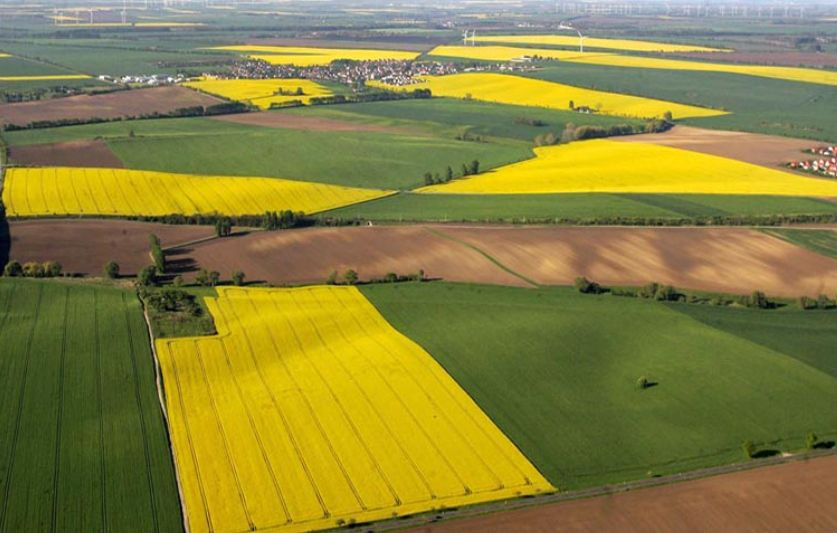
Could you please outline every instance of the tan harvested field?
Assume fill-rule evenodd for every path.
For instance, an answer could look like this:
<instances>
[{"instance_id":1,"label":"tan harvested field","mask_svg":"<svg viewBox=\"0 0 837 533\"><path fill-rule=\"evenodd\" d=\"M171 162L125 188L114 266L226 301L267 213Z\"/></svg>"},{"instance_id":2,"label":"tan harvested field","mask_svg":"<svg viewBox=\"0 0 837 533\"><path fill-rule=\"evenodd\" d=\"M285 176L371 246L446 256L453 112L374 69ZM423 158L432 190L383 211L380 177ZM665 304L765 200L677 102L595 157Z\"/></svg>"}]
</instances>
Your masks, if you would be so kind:
<instances>
[{"instance_id":1,"label":"tan harvested field","mask_svg":"<svg viewBox=\"0 0 837 533\"><path fill-rule=\"evenodd\" d=\"M180 108L198 106L209 106L223 102L219 98L178 86L159 87L129 90L95 95L85 95L0 105L0 118L4 123L24 126L32 122L98 118L108 119L154 113L167 113Z\"/></svg>"},{"instance_id":2,"label":"tan harvested field","mask_svg":"<svg viewBox=\"0 0 837 533\"><path fill-rule=\"evenodd\" d=\"M793 297L837 292L837 260L831 259L754 230L738 228L664 228L598 227L539 227L531 228L447 227L443 232L476 246L513 271L543 284L570 284L579 275L607 285L639 285L654 281L679 287L731 293L747 293L761 289L769 295Z\"/></svg>"},{"instance_id":3,"label":"tan harvested field","mask_svg":"<svg viewBox=\"0 0 837 533\"><path fill-rule=\"evenodd\" d=\"M802 150L823 144L815 141L749 133L704 129L685 126L677 126L664 133L614 137L613 140L663 145L683 149L724 157L773 168L793 160L801 160L806 158Z\"/></svg>"},{"instance_id":4,"label":"tan harvested field","mask_svg":"<svg viewBox=\"0 0 837 533\"><path fill-rule=\"evenodd\" d=\"M12 164L30 166L83 167L123 168L124 164L110 149L104 140L82 140L50 144L14 146L9 148L9 156Z\"/></svg>"},{"instance_id":5,"label":"tan harvested field","mask_svg":"<svg viewBox=\"0 0 837 533\"><path fill-rule=\"evenodd\" d=\"M410 530L416 533L480 533L513 531L522 533L571 532L581 533L614 531L627 532L673 531L732 532L740 533L801 532L821 533L837 531L837 500L833 497L837 489L837 455L816 459L760 468L747 471L605 496L514 510L436 524Z\"/></svg>"},{"instance_id":6,"label":"tan harvested field","mask_svg":"<svg viewBox=\"0 0 837 533\"><path fill-rule=\"evenodd\" d=\"M812 52L739 52L711 53L692 52L675 55L688 59L694 59L711 62L723 62L795 67L814 67L818 68L825 67L837 68L837 55L833 54Z\"/></svg>"},{"instance_id":7,"label":"tan harvested field","mask_svg":"<svg viewBox=\"0 0 837 533\"><path fill-rule=\"evenodd\" d=\"M399 134L414 134L419 133L407 129L392 127L376 124L366 124L348 121L311 116L299 115L273 111L214 116L212 119L239 124L310 131L353 132L377 132Z\"/></svg>"},{"instance_id":8,"label":"tan harvested field","mask_svg":"<svg viewBox=\"0 0 837 533\"><path fill-rule=\"evenodd\" d=\"M333 270L341 274L348 269L355 269L362 280L384 276L390 272L406 275L423 269L427 277L457 281L526 286L524 281L500 269L479 253L466 247L434 234L420 226L392 227L312 228L294 231L254 232L248 235L212 241L194 247L187 253L200 267L220 271L224 277L239 269L245 272L249 280L267 281L276 284L322 283Z\"/></svg>"},{"instance_id":9,"label":"tan harvested field","mask_svg":"<svg viewBox=\"0 0 837 533\"><path fill-rule=\"evenodd\" d=\"M342 274L348 268L357 269L362 280L383 276L390 271L405 275L423 268L428 277L457 281L527 286L524 278L543 284L570 284L580 275L608 285L639 285L654 281L686 288L735 293L763 290L769 295L793 297L837 292L837 261L753 230L737 228L519 227L467 226L380 226L372 227L322 228L267 233L255 232L245 236L207 242L183 252L181 259L191 258L197 266L218 271L225 275L242 269L250 279L282 284L322 282L333 269ZM521 277L515 276L489 260L472 247L488 255Z\"/></svg>"},{"instance_id":10,"label":"tan harvested field","mask_svg":"<svg viewBox=\"0 0 837 533\"><path fill-rule=\"evenodd\" d=\"M99 276L105 264L112 260L120 264L122 275L133 275L150 263L148 235L154 233L160 238L164 246L176 244L210 236L215 232L211 226L179 226L119 220L67 219L42 220L9 221L10 242L9 258L21 262L54 260L60 262L66 272ZM0 243L0 248L5 248L4 243Z\"/></svg>"}]
</instances>

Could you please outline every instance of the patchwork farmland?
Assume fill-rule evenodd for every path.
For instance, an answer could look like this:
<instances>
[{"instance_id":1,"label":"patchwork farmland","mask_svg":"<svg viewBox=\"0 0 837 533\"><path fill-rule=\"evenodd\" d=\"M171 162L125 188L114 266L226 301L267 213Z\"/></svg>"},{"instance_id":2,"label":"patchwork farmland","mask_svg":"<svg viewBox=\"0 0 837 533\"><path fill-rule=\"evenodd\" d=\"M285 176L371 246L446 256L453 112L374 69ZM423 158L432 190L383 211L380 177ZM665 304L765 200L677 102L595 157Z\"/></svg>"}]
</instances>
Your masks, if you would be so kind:
<instances>
[{"instance_id":1,"label":"patchwork farmland","mask_svg":"<svg viewBox=\"0 0 837 533\"><path fill-rule=\"evenodd\" d=\"M837 6L812 0L759 2L436 2L421 3L267 0L256 3L48 1L0 4L0 531L272 533L459 529L468 531L641 530L831 531L837 518L830 478L837 444L837 320L837 144Z\"/></svg>"}]
</instances>

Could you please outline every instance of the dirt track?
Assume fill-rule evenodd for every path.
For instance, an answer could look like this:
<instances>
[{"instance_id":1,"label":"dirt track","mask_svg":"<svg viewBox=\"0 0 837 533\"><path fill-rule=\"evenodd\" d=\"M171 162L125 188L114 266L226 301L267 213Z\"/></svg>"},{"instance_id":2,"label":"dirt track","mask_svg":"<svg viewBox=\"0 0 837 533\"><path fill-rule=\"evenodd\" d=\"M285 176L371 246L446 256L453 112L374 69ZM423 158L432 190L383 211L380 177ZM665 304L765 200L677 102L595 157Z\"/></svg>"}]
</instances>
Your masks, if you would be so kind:
<instances>
[{"instance_id":1,"label":"dirt track","mask_svg":"<svg viewBox=\"0 0 837 533\"><path fill-rule=\"evenodd\" d=\"M188 254L199 266L220 271L224 276L240 268L251 279L279 284L322 282L332 270L357 269L362 279L382 276L391 271L403 275L423 268L429 277L460 281L528 286L524 280L505 271L462 241L478 248L513 271L540 284L571 284L579 274L604 284L638 285L653 281L688 288L737 293L762 290L771 295L792 297L837 292L837 262L754 230L735 228L530 227L526 228L477 226L397 226L385 227L315 228L294 231L259 233L196 245Z\"/></svg>"},{"instance_id":2,"label":"dirt track","mask_svg":"<svg viewBox=\"0 0 837 533\"><path fill-rule=\"evenodd\" d=\"M441 523L411 530L416 533L505 532L510 531L530 533L553 532L604 532L609 531L632 532L665 531L746 532L837 532L837 504L834 495L837 490L837 455L808 461L802 461L613 495L528 508Z\"/></svg>"},{"instance_id":3,"label":"dirt track","mask_svg":"<svg viewBox=\"0 0 837 533\"><path fill-rule=\"evenodd\" d=\"M612 138L624 142L636 142L662 145L735 159L771 168L775 168L793 160L801 160L806 158L802 150L823 144L815 141L739 132L703 129L685 126L676 126L669 131L662 133L637 135Z\"/></svg>"},{"instance_id":4,"label":"dirt track","mask_svg":"<svg viewBox=\"0 0 837 533\"><path fill-rule=\"evenodd\" d=\"M19 165L42 166L93 167L116 168L123 168L124 164L110 149L104 140L82 140L50 144L14 146L9 148L9 156L12 163Z\"/></svg>"},{"instance_id":5,"label":"dirt track","mask_svg":"<svg viewBox=\"0 0 837 533\"><path fill-rule=\"evenodd\" d=\"M399 134L421 134L406 129L373 124L366 124L341 120L292 114L279 112L256 112L216 116L212 119L240 124L308 131L355 132L377 132Z\"/></svg>"},{"instance_id":6,"label":"dirt track","mask_svg":"<svg viewBox=\"0 0 837 533\"><path fill-rule=\"evenodd\" d=\"M55 219L57 220L44 220L10 221L11 244L9 258L23 263L29 261L41 262L51 260L59 261L66 272L100 276L105 263L112 260L120 264L122 275L132 275L150 263L148 235L154 233L159 236L164 246L185 242L214 234L213 228L206 226L178 226L115 220Z\"/></svg>"},{"instance_id":7,"label":"dirt track","mask_svg":"<svg viewBox=\"0 0 837 533\"><path fill-rule=\"evenodd\" d=\"M5 123L23 126L36 121L50 121L72 119L87 119L96 117L108 119L126 116L135 116L157 112L162 113L174 111L179 108L197 106L208 106L223 102L220 99L178 86L159 87L129 90L89 96L85 95L0 105L0 120Z\"/></svg>"}]
</instances>

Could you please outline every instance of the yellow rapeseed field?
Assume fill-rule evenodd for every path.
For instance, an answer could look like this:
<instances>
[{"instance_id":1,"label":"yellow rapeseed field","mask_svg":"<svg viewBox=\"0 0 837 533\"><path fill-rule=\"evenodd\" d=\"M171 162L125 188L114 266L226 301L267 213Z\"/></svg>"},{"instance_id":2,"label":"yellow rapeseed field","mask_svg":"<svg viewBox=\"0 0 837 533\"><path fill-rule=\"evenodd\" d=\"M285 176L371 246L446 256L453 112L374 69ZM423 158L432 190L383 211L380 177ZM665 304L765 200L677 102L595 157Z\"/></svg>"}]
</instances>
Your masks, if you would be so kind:
<instances>
[{"instance_id":1,"label":"yellow rapeseed field","mask_svg":"<svg viewBox=\"0 0 837 533\"><path fill-rule=\"evenodd\" d=\"M507 193L573 193L577 192L742 194L837 197L837 181L804 177L731 159L675 148L650 144L624 142L609 140L591 140L556 146L535 148L536 158L503 167L466 179L456 180L443 185L424 187L418 191L426 192L498 194Z\"/></svg>"},{"instance_id":2,"label":"yellow rapeseed field","mask_svg":"<svg viewBox=\"0 0 837 533\"><path fill-rule=\"evenodd\" d=\"M555 490L429 354L393 328L355 287L320 286L290 289L218 288L218 298L207 298L219 335L155 341L165 383L168 418L189 528L192 533L271 530L283 533L331 528L341 525Z\"/></svg>"},{"instance_id":3,"label":"yellow rapeseed field","mask_svg":"<svg viewBox=\"0 0 837 533\"><path fill-rule=\"evenodd\" d=\"M253 105L263 109L269 109L272 104L279 104L297 100L308 103L312 97L328 96L332 94L330 90L315 82L305 79L230 79L202 78L197 80L185 82L183 85L200 91ZM303 95L296 95L297 89L302 89Z\"/></svg>"},{"instance_id":4,"label":"yellow rapeseed field","mask_svg":"<svg viewBox=\"0 0 837 533\"><path fill-rule=\"evenodd\" d=\"M354 60L358 61L390 59L405 60L411 60L417 58L420 53L405 51L369 49L356 49L301 47L246 45L233 45L210 48L214 50L220 50L244 52L256 59L260 59L272 64L284 64L302 67L320 65L327 65L336 60Z\"/></svg>"},{"instance_id":5,"label":"yellow rapeseed field","mask_svg":"<svg viewBox=\"0 0 837 533\"><path fill-rule=\"evenodd\" d=\"M227 215L261 214L267 211L294 210L309 214L389 195L387 191L355 188L273 178L205 176L123 169L46 167L42 168L7 168L2 198L9 216L80 215L137 215L156 216L170 214L206 214L217 213Z\"/></svg>"},{"instance_id":6,"label":"yellow rapeseed field","mask_svg":"<svg viewBox=\"0 0 837 533\"><path fill-rule=\"evenodd\" d=\"M831 85L837 85L837 72L820 69L717 63L622 55L609 53L585 52L562 50L500 46L439 46L428 53L432 55L493 61L508 61L526 56L535 56L569 62L608 66L656 69L718 72L764 77L793 81Z\"/></svg>"},{"instance_id":7,"label":"yellow rapeseed field","mask_svg":"<svg viewBox=\"0 0 837 533\"><path fill-rule=\"evenodd\" d=\"M35 75L33 76L0 76L0 81L42 81L87 79L91 77L87 75Z\"/></svg>"},{"instance_id":8,"label":"yellow rapeseed field","mask_svg":"<svg viewBox=\"0 0 837 533\"><path fill-rule=\"evenodd\" d=\"M4 58L11 57L11 55L6 53L0 52L0 58Z\"/></svg>"},{"instance_id":9,"label":"yellow rapeseed field","mask_svg":"<svg viewBox=\"0 0 837 533\"><path fill-rule=\"evenodd\" d=\"M729 50L690 45L685 45L633 40L594 38L584 37L584 47L630 51L649 52L716 52ZM579 43L579 37L575 35L485 35L476 37L476 41L515 44L527 44L577 47Z\"/></svg>"},{"instance_id":10,"label":"yellow rapeseed field","mask_svg":"<svg viewBox=\"0 0 837 533\"><path fill-rule=\"evenodd\" d=\"M430 88L434 96L444 96L458 98L468 98L499 103L559 109L569 109L569 102L573 100L575 107L586 106L593 108L604 114L649 118L660 117L667 111L671 111L674 118L699 117L723 115L727 112L653 99L587 89L546 81L511 75L491 73L466 73L443 76L429 76L422 78L422 83L403 87L387 86L369 81L368 85L405 90L413 90L417 88Z\"/></svg>"}]
</instances>

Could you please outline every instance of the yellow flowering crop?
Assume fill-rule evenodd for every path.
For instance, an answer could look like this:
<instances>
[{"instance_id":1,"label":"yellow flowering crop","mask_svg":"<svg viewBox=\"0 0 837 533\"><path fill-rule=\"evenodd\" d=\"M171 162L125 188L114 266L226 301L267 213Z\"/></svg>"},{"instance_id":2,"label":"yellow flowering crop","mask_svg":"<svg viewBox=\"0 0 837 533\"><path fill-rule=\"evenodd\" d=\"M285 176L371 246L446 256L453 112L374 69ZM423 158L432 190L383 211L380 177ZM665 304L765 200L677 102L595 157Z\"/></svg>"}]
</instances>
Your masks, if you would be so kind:
<instances>
[{"instance_id":1,"label":"yellow flowering crop","mask_svg":"<svg viewBox=\"0 0 837 533\"><path fill-rule=\"evenodd\" d=\"M401 60L411 60L417 58L420 53L406 51L371 49L329 48L249 45L233 45L210 48L216 50L247 52L250 57L263 60L273 64L284 64L302 67L320 65L327 65L336 60L354 60L358 61L392 59Z\"/></svg>"},{"instance_id":2,"label":"yellow flowering crop","mask_svg":"<svg viewBox=\"0 0 837 533\"><path fill-rule=\"evenodd\" d=\"M11 55L6 53L0 52L0 58L4 58L11 57Z\"/></svg>"},{"instance_id":3,"label":"yellow flowering crop","mask_svg":"<svg viewBox=\"0 0 837 533\"><path fill-rule=\"evenodd\" d=\"M127 215L206 214L217 213L227 215L261 214L267 211L294 210L310 214L388 195L387 191L355 188L273 178L205 176L122 169L46 167L42 168L13 168L6 171L3 199L8 214L13 216L76 215Z\"/></svg>"},{"instance_id":4,"label":"yellow flowering crop","mask_svg":"<svg viewBox=\"0 0 837 533\"><path fill-rule=\"evenodd\" d=\"M91 77L87 75L35 75L33 76L0 76L0 81L42 81L87 79Z\"/></svg>"},{"instance_id":5,"label":"yellow flowering crop","mask_svg":"<svg viewBox=\"0 0 837 533\"><path fill-rule=\"evenodd\" d=\"M744 194L837 197L837 181L804 177L731 159L665 146L607 140L591 140L556 146L535 148L536 158L499 168L471 178L452 181L446 184L424 187L421 192L500 194L505 193L567 193L574 192Z\"/></svg>"},{"instance_id":6,"label":"yellow flowering crop","mask_svg":"<svg viewBox=\"0 0 837 533\"><path fill-rule=\"evenodd\" d=\"M594 38L584 37L584 47L645 52L716 52L728 50L691 45L686 45L633 40ZM578 47L580 39L574 35L484 35L476 37L476 41L517 44L530 44Z\"/></svg>"},{"instance_id":7,"label":"yellow flowering crop","mask_svg":"<svg viewBox=\"0 0 837 533\"><path fill-rule=\"evenodd\" d=\"M168 419L189 528L193 533L271 530L283 533L331 528L356 521L360 522L555 490L433 358L419 346L393 328L355 287L322 286L291 289L251 289L219 287L218 298L207 298L219 335L155 341L165 383Z\"/></svg>"},{"instance_id":8,"label":"yellow flowering crop","mask_svg":"<svg viewBox=\"0 0 837 533\"><path fill-rule=\"evenodd\" d=\"M308 103L312 97L327 96L332 95L331 91L319 84L307 79L229 79L204 78L183 83L183 85L200 91L253 105L263 109L268 109L273 103L283 103L296 100ZM298 89L302 89L303 95L294 94Z\"/></svg>"},{"instance_id":9,"label":"yellow flowering crop","mask_svg":"<svg viewBox=\"0 0 837 533\"><path fill-rule=\"evenodd\" d=\"M508 61L526 56L536 56L568 62L620 67L717 72L755 76L818 84L837 85L837 72L821 69L718 63L634 56L596 52L581 53L577 51L501 46L439 46L429 52L430 55L493 61Z\"/></svg>"},{"instance_id":10,"label":"yellow flowering crop","mask_svg":"<svg viewBox=\"0 0 837 533\"><path fill-rule=\"evenodd\" d=\"M423 84L409 85L405 89L430 88L434 96L444 96L458 98L468 98L499 103L559 109L568 109L571 100L576 107L587 106L595 109L604 114L638 117L660 117L667 111L671 111L674 118L699 117L722 115L727 113L721 111L653 99L587 89L541 80L510 75L491 73L467 73L442 76L430 76L422 78ZM374 86L395 88L378 83L368 82Z\"/></svg>"}]
</instances>

